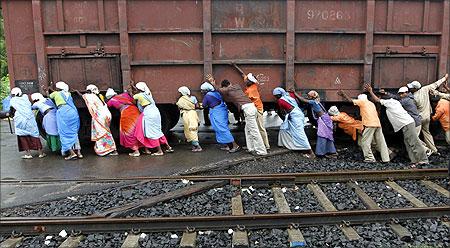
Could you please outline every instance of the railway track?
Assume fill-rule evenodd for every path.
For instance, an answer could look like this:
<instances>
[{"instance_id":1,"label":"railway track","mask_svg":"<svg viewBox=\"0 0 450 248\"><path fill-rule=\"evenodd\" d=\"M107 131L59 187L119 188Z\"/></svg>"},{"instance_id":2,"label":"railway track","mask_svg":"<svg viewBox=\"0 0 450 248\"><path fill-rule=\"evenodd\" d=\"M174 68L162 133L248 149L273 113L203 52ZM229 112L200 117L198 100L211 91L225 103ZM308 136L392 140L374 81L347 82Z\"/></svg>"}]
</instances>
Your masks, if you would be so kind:
<instances>
[{"instance_id":1,"label":"railway track","mask_svg":"<svg viewBox=\"0 0 450 248\"><path fill-rule=\"evenodd\" d=\"M384 223L402 242L414 239L412 232L403 223L408 220L433 219L444 225L449 226L450 207L448 202L438 205L430 205L421 200L421 196L410 192L401 186L403 181L408 180L421 185L440 197L449 200L449 191L438 181L448 176L446 169L418 169L416 170L381 171L360 171L266 175L195 176L173 177L145 177L128 179L131 181L150 182L154 180L175 180L186 179L193 183L185 187L103 210L87 216L57 217L3 217L0 221L0 234L4 236L13 235L1 243L1 247L14 247L28 237L39 235L56 235L63 230L73 234L66 239L59 239L59 247L76 247L92 233L129 233L122 241L121 247L139 247L139 241L142 233L179 233L181 238L175 246L188 247L195 247L200 233L215 231L230 233L230 242L233 247L248 247L251 243L249 239L249 232L262 229L280 229L287 233L286 247L303 247L307 242L302 233L305 227L331 225L339 229L342 235L349 241L355 241L363 239L357 231L359 226L371 223ZM141 216L141 210L174 200L184 198L226 185L233 186L235 190L232 197L223 201L230 205L230 213L208 216L180 216L158 217ZM368 182L381 184L409 203L410 207L382 207L372 192L366 192L363 184ZM246 199L254 188L262 187L268 189L275 208L274 213L249 213ZM321 207L319 211L306 212L296 211L286 192L286 187L294 189L300 187L307 189ZM329 185L338 185L352 191L363 205L365 209L338 210L336 199L330 194ZM257 204L263 205L268 202L263 201ZM107 178L107 182L114 181Z\"/></svg>"}]
</instances>

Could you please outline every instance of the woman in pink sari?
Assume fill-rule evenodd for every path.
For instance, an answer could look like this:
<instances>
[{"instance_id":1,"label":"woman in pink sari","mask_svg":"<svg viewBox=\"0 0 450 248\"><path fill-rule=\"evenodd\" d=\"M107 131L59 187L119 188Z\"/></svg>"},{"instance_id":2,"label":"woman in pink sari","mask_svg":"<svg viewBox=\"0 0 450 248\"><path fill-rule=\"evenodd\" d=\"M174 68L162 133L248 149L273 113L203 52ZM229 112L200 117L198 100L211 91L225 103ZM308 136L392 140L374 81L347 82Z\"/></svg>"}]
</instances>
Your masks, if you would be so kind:
<instances>
[{"instance_id":1,"label":"woman in pink sari","mask_svg":"<svg viewBox=\"0 0 450 248\"><path fill-rule=\"evenodd\" d=\"M136 124L140 115L140 111L134 103L134 100L131 94L127 92L118 95L114 90L110 88L106 93L107 103L108 107L112 107L117 109L121 112L120 119L120 144L124 147L131 149L135 152L128 154L131 156L136 157L140 156L139 148L142 146L137 137L135 136Z\"/></svg>"}]
</instances>

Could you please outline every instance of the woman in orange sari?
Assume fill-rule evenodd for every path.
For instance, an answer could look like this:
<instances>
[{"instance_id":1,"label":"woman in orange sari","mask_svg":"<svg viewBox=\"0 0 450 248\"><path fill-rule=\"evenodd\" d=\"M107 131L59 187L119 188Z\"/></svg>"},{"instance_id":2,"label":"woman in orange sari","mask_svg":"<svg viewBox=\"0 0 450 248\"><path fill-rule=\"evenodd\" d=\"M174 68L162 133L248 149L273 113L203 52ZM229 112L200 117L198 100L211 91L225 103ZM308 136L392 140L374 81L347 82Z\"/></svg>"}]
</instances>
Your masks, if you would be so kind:
<instances>
[{"instance_id":1,"label":"woman in orange sari","mask_svg":"<svg viewBox=\"0 0 450 248\"><path fill-rule=\"evenodd\" d=\"M140 115L140 111L134 103L133 97L129 91L131 91L131 89L124 93L117 95L113 89L109 89L106 93L107 103L108 107L112 107L117 109L121 112L120 119L120 144L125 147L133 150L134 152L128 154L131 156L136 157L140 156L139 147L140 149L141 145L139 141L135 135L136 124Z\"/></svg>"}]
</instances>

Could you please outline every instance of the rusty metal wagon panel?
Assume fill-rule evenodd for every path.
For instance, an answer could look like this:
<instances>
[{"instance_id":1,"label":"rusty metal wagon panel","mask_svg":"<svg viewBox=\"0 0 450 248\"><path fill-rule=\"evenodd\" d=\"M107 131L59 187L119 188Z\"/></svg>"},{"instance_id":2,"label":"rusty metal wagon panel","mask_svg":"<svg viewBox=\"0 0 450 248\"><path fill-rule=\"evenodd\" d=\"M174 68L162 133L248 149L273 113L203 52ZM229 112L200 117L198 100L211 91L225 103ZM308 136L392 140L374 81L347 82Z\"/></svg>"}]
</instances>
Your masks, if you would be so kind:
<instances>
[{"instance_id":1,"label":"rusty metal wagon panel","mask_svg":"<svg viewBox=\"0 0 450 248\"><path fill-rule=\"evenodd\" d=\"M83 89L89 83L94 83L104 90L109 86L121 91L132 81L147 81L157 102L161 104L173 104L178 94L176 90L180 85L188 85L196 95L206 73L214 73L218 80L225 79L242 83L241 76L228 64L234 61L246 72L253 72L263 84L260 89L265 102L272 101L271 91L275 86L295 87L300 90L317 89L327 101L339 101L335 90L344 89L355 95L362 89L362 82L373 82L375 87L396 88L414 79L428 84L450 69L449 25L450 19L450 0L345 0L339 1L289 0L91 0L2 0L2 13L5 19L5 31L11 84L20 86L27 92L45 90L51 81L64 80L75 89Z\"/></svg>"}]
</instances>

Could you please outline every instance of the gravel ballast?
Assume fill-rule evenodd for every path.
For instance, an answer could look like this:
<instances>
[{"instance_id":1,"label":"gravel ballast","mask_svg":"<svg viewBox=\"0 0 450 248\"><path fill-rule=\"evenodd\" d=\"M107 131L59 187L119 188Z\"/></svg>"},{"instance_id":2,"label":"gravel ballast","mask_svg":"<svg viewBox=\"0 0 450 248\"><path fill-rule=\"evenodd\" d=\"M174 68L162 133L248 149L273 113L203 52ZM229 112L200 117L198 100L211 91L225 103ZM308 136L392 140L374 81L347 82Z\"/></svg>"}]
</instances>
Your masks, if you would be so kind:
<instances>
[{"instance_id":1,"label":"gravel ballast","mask_svg":"<svg viewBox=\"0 0 450 248\"><path fill-rule=\"evenodd\" d=\"M406 181L396 181L397 185L398 184L414 196L420 200L428 206L444 206L450 204L449 198L443 195L432 189L430 189L418 181L408 180L404 180Z\"/></svg>"},{"instance_id":2,"label":"gravel ballast","mask_svg":"<svg viewBox=\"0 0 450 248\"><path fill-rule=\"evenodd\" d=\"M362 202L361 202L356 194L349 188L348 188L346 184L338 183L332 183L330 184L321 184L320 186L327 197L339 211L344 210L362 210L366 209Z\"/></svg>"},{"instance_id":3,"label":"gravel ballast","mask_svg":"<svg viewBox=\"0 0 450 248\"><path fill-rule=\"evenodd\" d=\"M249 246L252 247L265 247L263 248L270 247L288 247L288 234L286 230L280 229L264 229L260 230L251 231L248 233L249 237Z\"/></svg>"},{"instance_id":4,"label":"gravel ballast","mask_svg":"<svg viewBox=\"0 0 450 248\"><path fill-rule=\"evenodd\" d=\"M284 193L286 200L288 203L292 212L316 212L323 211L323 209L318 202L315 197L313 193L308 189L306 185L302 184L291 188L287 188L285 193Z\"/></svg>"},{"instance_id":5,"label":"gravel ballast","mask_svg":"<svg viewBox=\"0 0 450 248\"><path fill-rule=\"evenodd\" d=\"M179 181L154 181L146 183L134 185L110 188L88 194L68 197L64 199L31 205L27 205L20 207L6 209L2 209L1 217L18 216L37 216L41 217L50 216L82 216L91 215L97 212L125 204L145 198L154 196L177 189L185 187L187 185Z\"/></svg>"},{"instance_id":6,"label":"gravel ballast","mask_svg":"<svg viewBox=\"0 0 450 248\"><path fill-rule=\"evenodd\" d=\"M90 234L86 235L84 240L82 240L79 246L81 248L102 247L120 247L126 238L126 234L124 233L98 233L94 234Z\"/></svg>"},{"instance_id":7,"label":"gravel ballast","mask_svg":"<svg viewBox=\"0 0 450 248\"><path fill-rule=\"evenodd\" d=\"M156 216L160 217L179 216L202 216L225 215L231 215L231 200L237 189L232 186L228 185L221 188L214 188L202 193L197 194L184 198L176 199L161 203L149 208L142 208L135 214L131 214L128 216L141 217L152 217Z\"/></svg>"},{"instance_id":8,"label":"gravel ballast","mask_svg":"<svg viewBox=\"0 0 450 248\"><path fill-rule=\"evenodd\" d=\"M145 235L145 237L139 239L139 243L140 247L150 248L165 247L170 248L175 247L179 247L179 244L181 240L182 234L181 232L167 232L163 233L150 233Z\"/></svg>"},{"instance_id":9,"label":"gravel ballast","mask_svg":"<svg viewBox=\"0 0 450 248\"><path fill-rule=\"evenodd\" d=\"M410 208L414 206L405 198L390 187L382 182L359 182L359 186L382 208Z\"/></svg>"},{"instance_id":10,"label":"gravel ballast","mask_svg":"<svg viewBox=\"0 0 450 248\"><path fill-rule=\"evenodd\" d=\"M216 247L227 248L231 248L232 240L232 235L231 235L226 232L214 231L201 231L197 233L197 248L207 248Z\"/></svg>"},{"instance_id":11,"label":"gravel ballast","mask_svg":"<svg viewBox=\"0 0 450 248\"><path fill-rule=\"evenodd\" d=\"M244 214L250 215L259 214L270 214L277 213L278 211L276 204L273 198L273 194L269 188L256 188L251 187L247 188L244 188L241 190L242 202L244 210Z\"/></svg>"}]
</instances>

